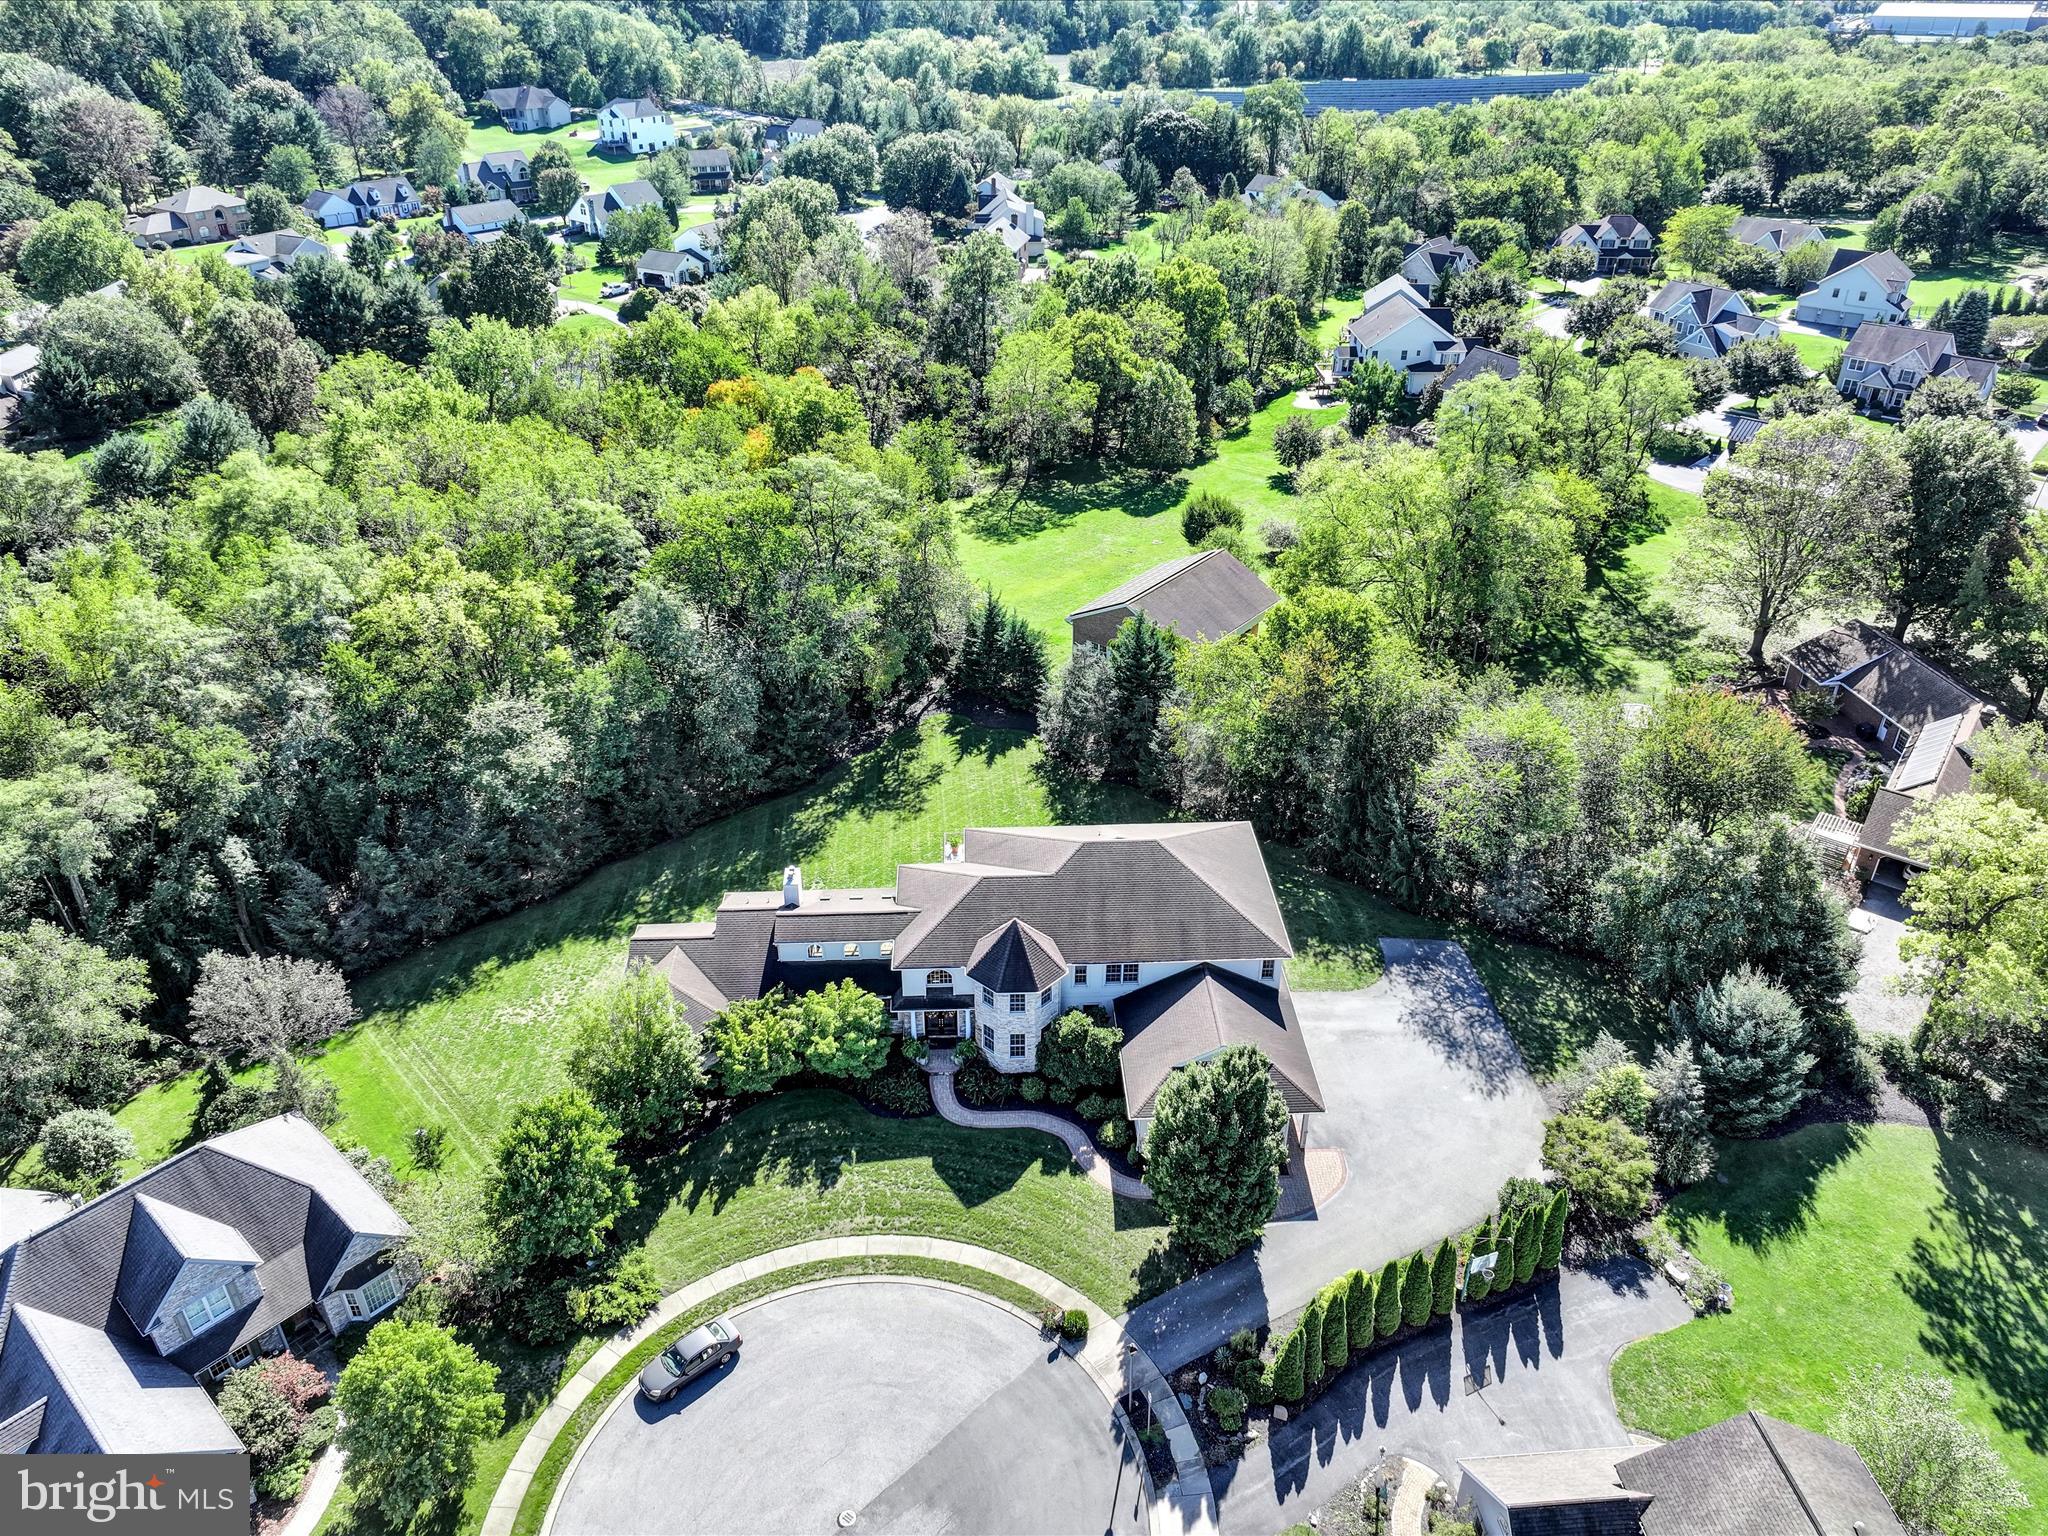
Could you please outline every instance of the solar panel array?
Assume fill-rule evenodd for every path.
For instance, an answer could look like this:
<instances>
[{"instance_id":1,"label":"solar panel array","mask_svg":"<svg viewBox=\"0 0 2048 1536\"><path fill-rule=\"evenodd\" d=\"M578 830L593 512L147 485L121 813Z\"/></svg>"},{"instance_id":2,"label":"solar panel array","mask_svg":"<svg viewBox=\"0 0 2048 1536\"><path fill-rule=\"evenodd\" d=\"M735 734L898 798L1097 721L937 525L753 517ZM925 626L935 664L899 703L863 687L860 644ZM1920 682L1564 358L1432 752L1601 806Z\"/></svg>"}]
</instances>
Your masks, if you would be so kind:
<instances>
[{"instance_id":1,"label":"solar panel array","mask_svg":"<svg viewBox=\"0 0 2048 1536\"><path fill-rule=\"evenodd\" d=\"M1589 83L1593 76L1582 72L1547 73L1405 79L1326 80L1302 83L1306 110L1311 115L1324 110L1369 111L1385 114L1416 108L1469 104L1503 96L1542 96L1576 89ZM1240 103L1245 92L1235 88L1210 90L1198 93L1235 105Z\"/></svg>"}]
</instances>

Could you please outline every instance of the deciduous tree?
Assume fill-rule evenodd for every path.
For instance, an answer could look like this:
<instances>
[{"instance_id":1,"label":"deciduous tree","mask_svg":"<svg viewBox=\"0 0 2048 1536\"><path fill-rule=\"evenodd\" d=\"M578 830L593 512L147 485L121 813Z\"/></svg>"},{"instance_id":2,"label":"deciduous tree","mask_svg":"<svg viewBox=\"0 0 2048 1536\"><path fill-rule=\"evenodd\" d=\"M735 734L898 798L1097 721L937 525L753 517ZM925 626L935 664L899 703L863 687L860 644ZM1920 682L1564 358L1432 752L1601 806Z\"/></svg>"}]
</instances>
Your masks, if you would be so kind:
<instances>
[{"instance_id":1,"label":"deciduous tree","mask_svg":"<svg viewBox=\"0 0 2048 1536\"><path fill-rule=\"evenodd\" d=\"M376 1326L343 1371L334 1396L342 1420L338 1440L347 1455L343 1479L351 1494L393 1528L409 1530L467 1486L479 1445L501 1429L505 1404L496 1389L497 1371L444 1328L427 1323L390 1320Z\"/></svg>"}]
</instances>

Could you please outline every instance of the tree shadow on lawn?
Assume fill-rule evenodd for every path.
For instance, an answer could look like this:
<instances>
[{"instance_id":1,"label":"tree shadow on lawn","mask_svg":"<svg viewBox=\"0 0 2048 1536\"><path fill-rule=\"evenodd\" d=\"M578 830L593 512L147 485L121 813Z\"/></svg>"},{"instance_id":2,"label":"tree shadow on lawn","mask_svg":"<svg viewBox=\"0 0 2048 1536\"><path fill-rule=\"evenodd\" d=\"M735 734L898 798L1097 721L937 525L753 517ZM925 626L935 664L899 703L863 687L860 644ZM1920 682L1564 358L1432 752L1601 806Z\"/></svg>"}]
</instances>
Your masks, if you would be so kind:
<instances>
[{"instance_id":1,"label":"tree shadow on lawn","mask_svg":"<svg viewBox=\"0 0 2048 1536\"><path fill-rule=\"evenodd\" d=\"M2048 1157L2025 1146L1936 1133L1937 1173L1946 1197L1933 1213L1934 1236L1915 1239L1903 1288L1925 1316L1919 1343L1951 1372L1979 1383L2000 1426L2021 1437L2034 1455L2048 1454L2048 1301Z\"/></svg>"},{"instance_id":2,"label":"tree shadow on lawn","mask_svg":"<svg viewBox=\"0 0 2048 1536\"><path fill-rule=\"evenodd\" d=\"M1699 644L1700 626L1683 616L1672 603L1653 594L1649 580L1634 569L1619 568L1602 573L1600 585L1590 589L1574 611L1568 627L1545 636L1522 656L1513 670L1522 682L1539 682L1567 678L1586 689L1610 690L1632 687L1638 680L1637 658L1674 666Z\"/></svg>"},{"instance_id":3,"label":"tree shadow on lawn","mask_svg":"<svg viewBox=\"0 0 2048 1536\"><path fill-rule=\"evenodd\" d=\"M1149 518L1179 506L1186 485L1182 476L1161 477L1136 471L1105 471L1093 463L1060 470L1028 485L1003 487L988 493L967 508L963 519L974 534L991 542L1011 542L1064 525L1089 512L1113 507L1132 517Z\"/></svg>"},{"instance_id":4,"label":"tree shadow on lawn","mask_svg":"<svg viewBox=\"0 0 2048 1536\"><path fill-rule=\"evenodd\" d=\"M1816 1189L1829 1171L1861 1150L1868 1136L1861 1125L1830 1123L1808 1127L1769 1142L1722 1142L1721 1174L1681 1195L1668 1209L1668 1216L1680 1241L1690 1248L1704 1226L1719 1224L1733 1241L1766 1255L1776 1242L1803 1233L1812 1217Z\"/></svg>"}]
</instances>

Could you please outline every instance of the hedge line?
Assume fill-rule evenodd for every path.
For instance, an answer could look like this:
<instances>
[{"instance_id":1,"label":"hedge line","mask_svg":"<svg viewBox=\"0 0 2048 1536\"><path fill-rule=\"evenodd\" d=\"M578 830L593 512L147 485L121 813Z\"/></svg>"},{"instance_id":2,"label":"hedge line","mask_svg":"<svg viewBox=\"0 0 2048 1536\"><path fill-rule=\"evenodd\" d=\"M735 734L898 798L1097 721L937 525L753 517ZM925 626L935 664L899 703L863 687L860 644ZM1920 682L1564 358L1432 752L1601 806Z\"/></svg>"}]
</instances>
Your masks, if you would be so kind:
<instances>
[{"instance_id":1,"label":"hedge line","mask_svg":"<svg viewBox=\"0 0 2048 1536\"><path fill-rule=\"evenodd\" d=\"M1275 1343L1271 1360L1248 1359L1239 1367L1238 1387L1257 1403L1295 1403L1343 1370L1351 1356L1408 1328L1418 1328L1454 1310L1461 1267L1483 1253L1501 1254L1492 1272L1471 1277L1464 1293L1468 1303L1499 1295L1560 1264L1569 1208L1568 1192L1559 1188L1546 1204L1488 1219L1473 1233L1468 1247L1452 1236L1404 1261L1390 1261L1375 1275L1356 1269L1332 1281L1310 1301L1293 1329Z\"/></svg>"}]
</instances>

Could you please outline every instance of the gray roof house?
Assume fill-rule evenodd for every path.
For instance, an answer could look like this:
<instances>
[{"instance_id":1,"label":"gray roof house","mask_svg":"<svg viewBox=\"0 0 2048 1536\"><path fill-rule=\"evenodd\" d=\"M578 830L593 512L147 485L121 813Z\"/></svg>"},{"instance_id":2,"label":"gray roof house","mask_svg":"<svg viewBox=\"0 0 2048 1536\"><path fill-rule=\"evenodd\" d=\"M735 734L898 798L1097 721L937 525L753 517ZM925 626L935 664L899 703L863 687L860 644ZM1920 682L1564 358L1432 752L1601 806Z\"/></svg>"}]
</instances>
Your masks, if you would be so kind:
<instances>
[{"instance_id":1,"label":"gray roof house","mask_svg":"<svg viewBox=\"0 0 2048 1536\"><path fill-rule=\"evenodd\" d=\"M323 241L287 229L257 234L245 235L232 242L224 254L224 259L229 265L244 268L257 281L276 281L286 276L295 263L305 258L322 259L334 256L334 249Z\"/></svg>"},{"instance_id":2,"label":"gray roof house","mask_svg":"<svg viewBox=\"0 0 2048 1536\"><path fill-rule=\"evenodd\" d=\"M1869 735L1893 764L1860 824L1831 812L1818 814L1807 829L1816 840L1842 854L1848 867L1865 875L1879 873L1888 860L1903 869L1919 868L1917 860L1897 847L1896 832L1922 805L1969 789L1973 775L1972 739L1998 716L1998 709L1907 646L1865 622L1851 619L1792 648L1783 659L1788 688L1827 690L1848 725Z\"/></svg>"},{"instance_id":3,"label":"gray roof house","mask_svg":"<svg viewBox=\"0 0 2048 1536\"><path fill-rule=\"evenodd\" d=\"M1654 239L1648 227L1632 215L1616 214L1568 226L1553 241L1553 247L1579 246L1591 251L1595 258L1595 275L1604 276L1648 272L1655 259Z\"/></svg>"},{"instance_id":4,"label":"gray roof house","mask_svg":"<svg viewBox=\"0 0 2048 1536\"><path fill-rule=\"evenodd\" d=\"M1773 255L1781 255L1801 245L1823 239L1823 232L1819 225L1794 219L1756 216L1741 216L1732 221L1731 234L1735 241Z\"/></svg>"},{"instance_id":5,"label":"gray roof house","mask_svg":"<svg viewBox=\"0 0 2048 1536\"><path fill-rule=\"evenodd\" d=\"M1867 320L1859 325L1844 352L1837 382L1838 391L1847 397L1881 410L1899 410L1920 386L1934 378L1958 378L1968 383L1981 399L1989 399L1996 381L1996 366L1991 360L1961 356L1951 332Z\"/></svg>"},{"instance_id":6,"label":"gray roof house","mask_svg":"<svg viewBox=\"0 0 2048 1536\"><path fill-rule=\"evenodd\" d=\"M1121 1063L1127 1103L1142 1138L1159 1088L1174 1069L1238 1042L1262 1051L1299 1140L1303 1115L1322 1110L1323 1099L1283 972L1293 950L1256 836L1247 822L970 829L935 862L898 865L895 887L807 891L799 867L787 868L781 892L728 892L711 922L641 926L631 936L627 961L656 968L699 1028L732 1001L850 979L886 998L898 1028L939 1048L972 1038L999 1071L1033 1071L1043 1027L1069 1008L1105 1009L1124 1034Z\"/></svg>"},{"instance_id":7,"label":"gray roof house","mask_svg":"<svg viewBox=\"0 0 2048 1536\"><path fill-rule=\"evenodd\" d=\"M1519 376L1522 364L1518 356L1482 346L1469 346L1462 361L1444 375L1440 381L1444 393L1483 374L1493 374L1505 380L1511 380Z\"/></svg>"},{"instance_id":8,"label":"gray roof house","mask_svg":"<svg viewBox=\"0 0 2048 1536\"><path fill-rule=\"evenodd\" d=\"M547 88L523 84L518 86L489 89L483 93L485 101L497 110L505 126L513 132L543 131L568 125L572 115L571 104Z\"/></svg>"},{"instance_id":9,"label":"gray roof house","mask_svg":"<svg viewBox=\"0 0 2048 1536\"><path fill-rule=\"evenodd\" d=\"M200 244L229 239L241 234L247 226L247 206L241 195L202 185L191 185L168 195L124 220L124 227L135 239L146 245L158 243L169 245Z\"/></svg>"},{"instance_id":10,"label":"gray roof house","mask_svg":"<svg viewBox=\"0 0 2048 1536\"><path fill-rule=\"evenodd\" d=\"M1891 251L1867 252L1844 248L1834 251L1826 274L1802 291L1795 304L1792 315L1800 322L1830 329L1852 331L1867 322L1889 325L1909 324L1912 312L1908 289L1914 273Z\"/></svg>"},{"instance_id":11,"label":"gray roof house","mask_svg":"<svg viewBox=\"0 0 2048 1536\"><path fill-rule=\"evenodd\" d=\"M1250 630L1280 599L1266 583L1227 550L1201 550L1157 565L1068 615L1074 643L1106 647L1126 620L1139 614L1188 641L1221 640Z\"/></svg>"},{"instance_id":12,"label":"gray roof house","mask_svg":"<svg viewBox=\"0 0 2048 1536\"><path fill-rule=\"evenodd\" d=\"M298 1115L284 1115L200 1143L78 1209L59 1215L46 1210L11 1225L9 1246L0 1250L0 1443L10 1450L67 1454L240 1450L202 1384L300 1340L336 1333L389 1309L404 1291L388 1250L411 1229L319 1130Z\"/></svg>"},{"instance_id":13,"label":"gray roof house","mask_svg":"<svg viewBox=\"0 0 2048 1536\"><path fill-rule=\"evenodd\" d=\"M1624 1447L1474 1458L1460 1462L1462 1496L1470 1500L1485 1536L1905 1536L1904 1529L1856 1450L1819 1434L1753 1410L1655 1448Z\"/></svg>"},{"instance_id":14,"label":"gray roof house","mask_svg":"<svg viewBox=\"0 0 2048 1536\"><path fill-rule=\"evenodd\" d=\"M523 150L510 149L487 152L475 160L462 162L458 168L458 179L463 185L485 191L491 199L507 199L523 205L533 200L535 190L529 159Z\"/></svg>"},{"instance_id":15,"label":"gray roof house","mask_svg":"<svg viewBox=\"0 0 2048 1536\"><path fill-rule=\"evenodd\" d=\"M1687 280L1673 280L1666 283L1645 305L1645 313L1673 328L1678 355L1703 359L1719 359L1740 341L1770 339L1778 335L1776 322L1755 315L1738 292L1709 283Z\"/></svg>"},{"instance_id":16,"label":"gray roof house","mask_svg":"<svg viewBox=\"0 0 2048 1536\"><path fill-rule=\"evenodd\" d=\"M635 179L587 192L571 207L565 221L569 228L597 238L602 237L611 217L618 212L643 207L661 205L660 193L645 179Z\"/></svg>"},{"instance_id":17,"label":"gray roof house","mask_svg":"<svg viewBox=\"0 0 2048 1536\"><path fill-rule=\"evenodd\" d=\"M443 212L443 226L458 233L472 244L482 244L498 238L522 216L519 206L508 199L501 198L473 204L447 206Z\"/></svg>"},{"instance_id":18,"label":"gray roof house","mask_svg":"<svg viewBox=\"0 0 2048 1536\"><path fill-rule=\"evenodd\" d=\"M1438 284L1446 277L1470 271L1477 267L1478 259L1471 249L1444 235L1404 245L1402 261L1398 270L1426 299L1433 298Z\"/></svg>"},{"instance_id":19,"label":"gray roof house","mask_svg":"<svg viewBox=\"0 0 2048 1536\"><path fill-rule=\"evenodd\" d=\"M730 149L722 145L705 148L692 148L687 152L693 190L699 193L713 193L725 191L730 187L734 169Z\"/></svg>"}]
</instances>

